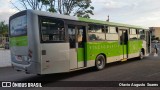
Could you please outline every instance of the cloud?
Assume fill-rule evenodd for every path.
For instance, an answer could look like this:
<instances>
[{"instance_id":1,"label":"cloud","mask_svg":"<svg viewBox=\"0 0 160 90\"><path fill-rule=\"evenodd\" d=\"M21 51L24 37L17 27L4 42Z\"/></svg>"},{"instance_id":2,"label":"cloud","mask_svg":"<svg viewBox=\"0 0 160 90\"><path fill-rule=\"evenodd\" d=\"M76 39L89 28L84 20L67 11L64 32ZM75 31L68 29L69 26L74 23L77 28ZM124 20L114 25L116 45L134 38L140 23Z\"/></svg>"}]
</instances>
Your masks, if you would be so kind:
<instances>
[{"instance_id":1,"label":"cloud","mask_svg":"<svg viewBox=\"0 0 160 90\"><path fill-rule=\"evenodd\" d=\"M92 0L93 3L91 4L95 7L94 14L96 14L90 17L94 19L104 20L104 21L106 20L108 15L110 15L110 20L114 22L126 23L129 24L145 26L160 26L160 9L159 0ZM8 24L8 20L10 16L17 12L17 10L10 4L10 0L0 0L0 21L5 20ZM15 0L14 1L15 3Z\"/></svg>"},{"instance_id":2,"label":"cloud","mask_svg":"<svg viewBox=\"0 0 160 90\"><path fill-rule=\"evenodd\" d=\"M102 7L108 9L119 9L127 7L132 7L136 6L136 3L134 2L131 3L127 1L131 1L129 0L92 0L93 2L94 7L95 6ZM132 1L136 1L134 0L132 0Z\"/></svg>"},{"instance_id":3,"label":"cloud","mask_svg":"<svg viewBox=\"0 0 160 90\"><path fill-rule=\"evenodd\" d=\"M95 9L94 13L95 15L91 17L95 19L105 20L107 19L107 15L110 15L110 20L116 22L131 24L135 25L139 25L147 27L154 26L160 26L160 9L159 0L92 0L93 4L92 4L95 8Z\"/></svg>"},{"instance_id":4,"label":"cloud","mask_svg":"<svg viewBox=\"0 0 160 90\"><path fill-rule=\"evenodd\" d=\"M103 1L99 0L100 1L102 1L97 3L101 3L102 6L106 8L114 9L118 8L122 8L126 6L128 6L128 4L124 2L117 2L113 0L104 0L106 1L102 0Z\"/></svg>"},{"instance_id":5,"label":"cloud","mask_svg":"<svg viewBox=\"0 0 160 90\"><path fill-rule=\"evenodd\" d=\"M159 18L160 14L160 11L154 10L153 11L144 13L134 17L133 16L132 23L134 23L138 25L146 26L151 27L160 27L160 16ZM131 23L132 22L126 21L127 23Z\"/></svg>"},{"instance_id":6,"label":"cloud","mask_svg":"<svg viewBox=\"0 0 160 90\"><path fill-rule=\"evenodd\" d=\"M6 21L4 22L8 23L9 19L10 16L17 12L17 10L12 7L10 3L10 0L1 0L0 3L0 21Z\"/></svg>"}]
</instances>

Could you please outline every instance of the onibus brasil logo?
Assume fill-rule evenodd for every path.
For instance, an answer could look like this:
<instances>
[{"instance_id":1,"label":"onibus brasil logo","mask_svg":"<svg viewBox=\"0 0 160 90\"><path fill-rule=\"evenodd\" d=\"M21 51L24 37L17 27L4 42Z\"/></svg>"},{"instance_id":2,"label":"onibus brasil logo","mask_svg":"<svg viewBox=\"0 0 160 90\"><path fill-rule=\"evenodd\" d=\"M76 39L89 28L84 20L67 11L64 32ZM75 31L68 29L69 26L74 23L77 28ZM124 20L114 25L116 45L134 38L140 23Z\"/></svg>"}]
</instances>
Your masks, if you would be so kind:
<instances>
[{"instance_id":1,"label":"onibus brasil logo","mask_svg":"<svg viewBox=\"0 0 160 90\"><path fill-rule=\"evenodd\" d=\"M2 82L2 86L0 87L42 87L41 83L24 83L10 82Z\"/></svg>"}]
</instances>

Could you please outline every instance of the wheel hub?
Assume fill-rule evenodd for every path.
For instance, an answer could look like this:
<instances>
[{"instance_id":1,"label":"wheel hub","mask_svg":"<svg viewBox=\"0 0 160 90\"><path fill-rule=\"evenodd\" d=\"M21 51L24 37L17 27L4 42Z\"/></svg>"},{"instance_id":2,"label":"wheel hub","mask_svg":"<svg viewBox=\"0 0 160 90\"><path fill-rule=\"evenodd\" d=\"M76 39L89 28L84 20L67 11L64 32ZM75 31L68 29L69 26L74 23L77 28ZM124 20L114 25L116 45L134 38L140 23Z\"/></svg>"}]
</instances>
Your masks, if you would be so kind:
<instances>
[{"instance_id":1,"label":"wheel hub","mask_svg":"<svg viewBox=\"0 0 160 90\"><path fill-rule=\"evenodd\" d=\"M102 61L100 60L98 60L98 65L101 66L102 65Z\"/></svg>"}]
</instances>

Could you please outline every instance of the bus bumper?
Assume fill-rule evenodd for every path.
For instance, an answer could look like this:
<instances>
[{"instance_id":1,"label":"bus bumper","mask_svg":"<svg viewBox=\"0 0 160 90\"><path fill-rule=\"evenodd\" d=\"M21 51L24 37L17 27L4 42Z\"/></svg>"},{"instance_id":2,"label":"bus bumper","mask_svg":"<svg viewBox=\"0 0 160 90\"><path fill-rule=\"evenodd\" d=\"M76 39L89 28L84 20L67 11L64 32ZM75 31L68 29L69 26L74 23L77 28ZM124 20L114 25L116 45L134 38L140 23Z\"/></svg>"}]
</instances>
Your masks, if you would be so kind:
<instances>
[{"instance_id":1,"label":"bus bumper","mask_svg":"<svg viewBox=\"0 0 160 90\"><path fill-rule=\"evenodd\" d=\"M12 68L18 71L22 71L26 73L27 74L37 74L41 73L37 71L39 71L37 67L36 69L36 67L38 64L34 62L31 62L31 63L27 65L19 64L12 62L11 61L12 67ZM34 66L34 67L33 68L33 66Z\"/></svg>"}]
</instances>

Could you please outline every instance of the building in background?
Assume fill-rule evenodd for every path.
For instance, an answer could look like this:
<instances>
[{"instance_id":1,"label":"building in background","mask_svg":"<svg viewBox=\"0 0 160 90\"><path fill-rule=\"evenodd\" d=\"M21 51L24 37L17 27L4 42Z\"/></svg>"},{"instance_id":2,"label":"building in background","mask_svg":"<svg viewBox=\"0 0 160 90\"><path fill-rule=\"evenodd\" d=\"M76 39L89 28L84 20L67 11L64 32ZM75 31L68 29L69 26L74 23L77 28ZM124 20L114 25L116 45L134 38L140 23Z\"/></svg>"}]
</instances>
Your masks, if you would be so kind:
<instances>
[{"instance_id":1,"label":"building in background","mask_svg":"<svg viewBox=\"0 0 160 90\"><path fill-rule=\"evenodd\" d=\"M160 40L160 27L150 27L151 32L152 36L152 40L157 39L155 40Z\"/></svg>"}]
</instances>

